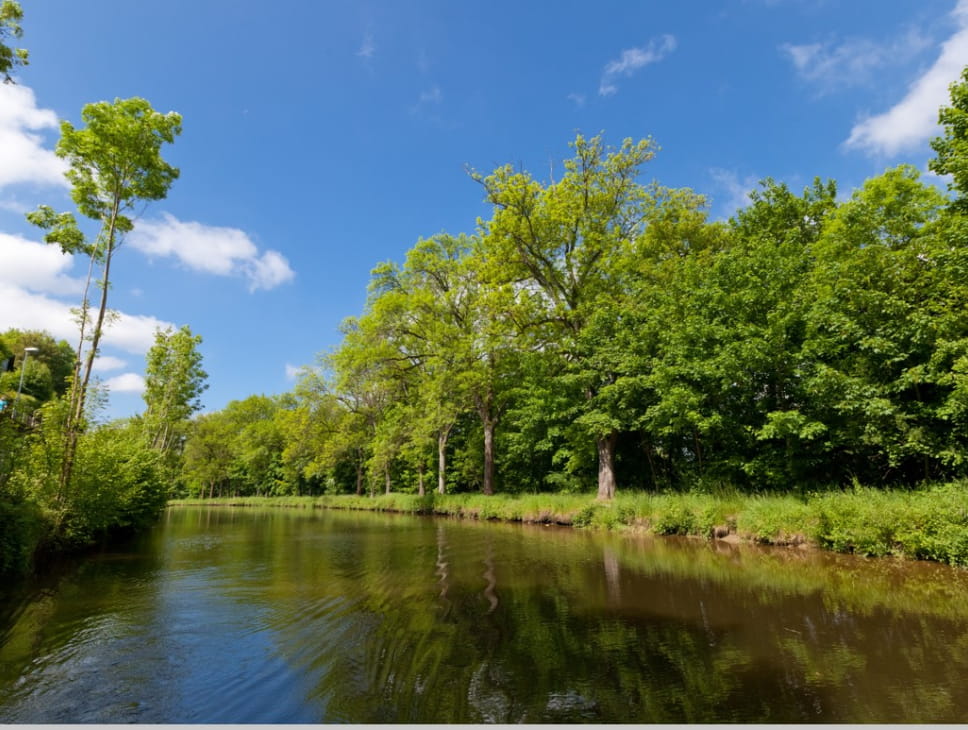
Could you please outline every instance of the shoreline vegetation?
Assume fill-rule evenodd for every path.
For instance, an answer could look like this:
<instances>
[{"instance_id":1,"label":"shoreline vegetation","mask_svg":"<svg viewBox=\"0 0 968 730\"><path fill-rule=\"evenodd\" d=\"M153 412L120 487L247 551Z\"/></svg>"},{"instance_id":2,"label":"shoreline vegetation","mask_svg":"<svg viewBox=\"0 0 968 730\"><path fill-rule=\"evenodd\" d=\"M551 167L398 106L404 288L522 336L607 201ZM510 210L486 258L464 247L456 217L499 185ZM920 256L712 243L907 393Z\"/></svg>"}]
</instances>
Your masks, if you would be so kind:
<instances>
[{"instance_id":1,"label":"shoreline vegetation","mask_svg":"<svg viewBox=\"0 0 968 730\"><path fill-rule=\"evenodd\" d=\"M787 494L751 495L731 491L717 494L679 493L623 493L606 502L589 495L537 494L526 495L434 494L345 495L191 498L169 500L168 506L262 507L358 510L457 517L461 519L552 524L582 528L645 531L659 536L674 535L781 546L813 547L829 551L871 557L893 557L931 561L958 566L968 566L968 480L905 490L887 490L856 486L848 490L810 493L801 497Z\"/></svg>"}]
</instances>

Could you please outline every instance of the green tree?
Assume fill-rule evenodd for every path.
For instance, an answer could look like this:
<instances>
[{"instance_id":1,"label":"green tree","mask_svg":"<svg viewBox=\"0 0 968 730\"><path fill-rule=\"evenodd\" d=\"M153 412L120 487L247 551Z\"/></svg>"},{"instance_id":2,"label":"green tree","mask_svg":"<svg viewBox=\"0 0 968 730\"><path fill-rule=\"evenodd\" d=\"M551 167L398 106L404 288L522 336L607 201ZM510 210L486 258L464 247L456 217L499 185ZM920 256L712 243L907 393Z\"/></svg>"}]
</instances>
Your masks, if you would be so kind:
<instances>
[{"instance_id":1,"label":"green tree","mask_svg":"<svg viewBox=\"0 0 968 730\"><path fill-rule=\"evenodd\" d=\"M475 173L473 177L484 185L487 201L494 206L493 218L484 225L493 247L490 257L492 271L505 282L515 282L540 313L532 324L532 332L541 332L545 341L538 345L558 352L565 366L565 379L581 393L585 403L574 415L595 442L598 462L598 496L603 499L613 498L616 488L614 454L620 424L613 416L595 407L596 396L611 382L611 373L597 373L591 368L583 339L590 317L613 300L615 265L624 250L641 231L649 201L648 191L636 181L641 167L655 156L651 140L626 140L618 150L607 149L599 136L588 140L579 135L572 145L576 156L565 162L565 173L559 181L542 184L527 173L505 166L486 177Z\"/></svg>"},{"instance_id":2,"label":"green tree","mask_svg":"<svg viewBox=\"0 0 968 730\"><path fill-rule=\"evenodd\" d=\"M964 243L954 248L943 234L945 201L934 187L922 184L914 167L902 166L871 179L837 210L813 251L817 262L809 284L809 308L803 373L816 419L825 425L828 456L845 472L881 482L939 478L944 463L963 462L965 452L964 431L944 416L943 409L950 392L952 368L968 343L968 325L963 314L968 308L968 293L963 280L965 260Z\"/></svg>"},{"instance_id":3,"label":"green tree","mask_svg":"<svg viewBox=\"0 0 968 730\"><path fill-rule=\"evenodd\" d=\"M385 263L374 271L370 312L381 324L383 334L393 349L393 362L403 363L409 377L405 382L405 405L393 413L403 429L409 423L411 436L408 451L416 465L422 486L423 453L429 434L436 442L439 493L446 492L448 439L461 414L474 409L480 417L484 438L482 492L493 494L494 472L493 435L502 409L494 387L498 350L495 340L495 318L487 306L486 285L481 278L480 239L440 234L417 243L408 253L403 267Z\"/></svg>"},{"instance_id":4,"label":"green tree","mask_svg":"<svg viewBox=\"0 0 968 730\"><path fill-rule=\"evenodd\" d=\"M70 344L64 340L57 340L45 331L10 329L0 335L0 339L14 356L14 368L17 369L22 364L24 348L33 347L39 351L30 356L30 361L44 364L49 372L49 388L55 396L62 396L69 388L70 376L74 368L75 354Z\"/></svg>"},{"instance_id":5,"label":"green tree","mask_svg":"<svg viewBox=\"0 0 968 730\"><path fill-rule=\"evenodd\" d=\"M176 330L155 331L155 344L147 352L144 400L146 404L143 420L144 434L148 445L164 454L168 454L176 440L183 435L184 426L192 415L201 407L200 396L208 386L206 382L207 374L202 368L202 354L197 350L202 341L201 336L192 334L188 325Z\"/></svg>"},{"instance_id":6,"label":"green tree","mask_svg":"<svg viewBox=\"0 0 968 730\"><path fill-rule=\"evenodd\" d=\"M180 172L161 158L161 146L172 142L181 131L181 116L173 112L162 114L154 110L143 98L86 104L81 114L86 127L76 128L68 121L61 122L61 135L55 153L68 162L67 178L71 185L71 197L81 214L98 222L99 228L93 244L86 244L70 214L56 215L50 208L42 207L27 218L48 231L47 240L61 245L62 250L83 251L89 255L91 263L79 314L80 336L65 428L66 436L61 483L62 491L68 488L79 436L82 431L89 382L108 316L107 307L113 257L134 225L130 215L139 204L163 198ZM96 312L91 316L88 291L95 264L100 266L100 297Z\"/></svg>"}]
</instances>

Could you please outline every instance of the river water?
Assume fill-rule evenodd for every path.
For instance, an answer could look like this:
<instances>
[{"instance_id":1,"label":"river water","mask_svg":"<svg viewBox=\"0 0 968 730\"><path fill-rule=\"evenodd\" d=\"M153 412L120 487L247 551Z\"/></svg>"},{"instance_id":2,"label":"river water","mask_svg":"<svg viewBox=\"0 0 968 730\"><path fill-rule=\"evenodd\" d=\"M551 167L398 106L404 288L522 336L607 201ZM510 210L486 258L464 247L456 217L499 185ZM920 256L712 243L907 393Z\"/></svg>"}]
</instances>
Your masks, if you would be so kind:
<instances>
[{"instance_id":1,"label":"river water","mask_svg":"<svg viewBox=\"0 0 968 730\"><path fill-rule=\"evenodd\" d=\"M968 571L936 565L856 558L806 551L597 533L551 527L480 523L380 514L272 509L172 508L152 531L130 545L79 560L26 585L4 588L0 594L0 722L6 723L637 722L968 722Z\"/></svg>"}]
</instances>

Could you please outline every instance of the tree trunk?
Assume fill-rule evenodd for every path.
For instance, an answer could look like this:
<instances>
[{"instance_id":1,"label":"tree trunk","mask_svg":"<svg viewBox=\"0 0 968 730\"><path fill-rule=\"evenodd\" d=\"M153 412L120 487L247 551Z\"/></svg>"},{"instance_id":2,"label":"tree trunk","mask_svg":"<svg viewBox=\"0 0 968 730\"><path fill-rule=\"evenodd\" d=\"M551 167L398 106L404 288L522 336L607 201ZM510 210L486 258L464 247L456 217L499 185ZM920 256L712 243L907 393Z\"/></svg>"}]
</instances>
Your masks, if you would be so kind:
<instances>
[{"instance_id":1,"label":"tree trunk","mask_svg":"<svg viewBox=\"0 0 968 730\"><path fill-rule=\"evenodd\" d=\"M601 500L611 500L615 495L616 487L614 467L614 451L617 438L617 434L613 432L597 440L597 446L599 462L598 485L598 491L597 498Z\"/></svg>"},{"instance_id":2,"label":"tree trunk","mask_svg":"<svg viewBox=\"0 0 968 730\"><path fill-rule=\"evenodd\" d=\"M391 492L391 478L390 474L389 463L385 462L384 466L385 486L385 492L388 496Z\"/></svg>"},{"instance_id":3,"label":"tree trunk","mask_svg":"<svg viewBox=\"0 0 968 730\"><path fill-rule=\"evenodd\" d=\"M363 465L360 459L357 464L356 489L356 495L362 495L363 489Z\"/></svg>"},{"instance_id":4,"label":"tree trunk","mask_svg":"<svg viewBox=\"0 0 968 730\"><path fill-rule=\"evenodd\" d=\"M494 453L494 438L496 427L500 419L500 410L495 408L493 387L489 385L483 394L478 394L476 398L476 405L478 414L482 423L484 439L483 456L484 461L483 468L483 476L482 493L486 495L493 495L494 491L495 460ZM489 355L489 362L493 367L493 358Z\"/></svg>"},{"instance_id":5,"label":"tree trunk","mask_svg":"<svg viewBox=\"0 0 968 730\"><path fill-rule=\"evenodd\" d=\"M425 496L425 483L424 476L425 468L422 462L418 467L418 495L421 497Z\"/></svg>"},{"instance_id":6,"label":"tree trunk","mask_svg":"<svg viewBox=\"0 0 968 730\"><path fill-rule=\"evenodd\" d=\"M494 458L494 441L495 423L494 419L487 418L483 419L484 433L484 467L482 491L485 495L494 495L494 473L495 469Z\"/></svg>"},{"instance_id":7,"label":"tree trunk","mask_svg":"<svg viewBox=\"0 0 968 730\"><path fill-rule=\"evenodd\" d=\"M66 496L73 469L83 416L87 390L103 330L103 326L107 308L107 300L110 283L110 268L115 246L116 228L121 199L115 196L110 219L107 225L107 231L101 296L97 318L92 333L91 343L86 359L83 377L79 386L76 381L72 385L72 394L76 396L71 404L71 411L68 416L65 448L61 468L59 496L62 498ZM86 310L81 323L86 320Z\"/></svg>"},{"instance_id":8,"label":"tree trunk","mask_svg":"<svg viewBox=\"0 0 968 730\"><path fill-rule=\"evenodd\" d=\"M446 448L450 430L452 426L448 425L438 433L438 481L437 492L440 494L445 494L446 488L446 467L447 461L446 452Z\"/></svg>"}]
</instances>

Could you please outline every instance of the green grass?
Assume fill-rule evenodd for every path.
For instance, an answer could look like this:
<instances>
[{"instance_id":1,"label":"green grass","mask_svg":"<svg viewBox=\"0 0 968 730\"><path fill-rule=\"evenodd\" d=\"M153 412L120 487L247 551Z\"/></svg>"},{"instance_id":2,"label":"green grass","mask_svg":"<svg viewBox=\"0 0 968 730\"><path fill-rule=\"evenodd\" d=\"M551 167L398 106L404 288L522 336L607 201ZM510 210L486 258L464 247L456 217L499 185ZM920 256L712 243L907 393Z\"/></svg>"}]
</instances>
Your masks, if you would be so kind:
<instances>
[{"instance_id":1,"label":"green grass","mask_svg":"<svg viewBox=\"0 0 968 730\"><path fill-rule=\"evenodd\" d=\"M832 551L872 556L894 556L935 561L957 565L968 565L968 480L941 485L929 485L916 490L884 490L860 487L809 494L803 498L787 495L746 495L724 491L714 494L667 494L621 493L611 502L600 502L590 495L539 494L486 496L478 494L436 495L393 494L372 496L268 497L221 498L213 500L172 500L171 505L267 506L367 510L451 516L466 519L550 523L607 530L647 530L660 535L682 535L706 538L732 536L736 539L775 545L812 545Z\"/></svg>"}]
</instances>

